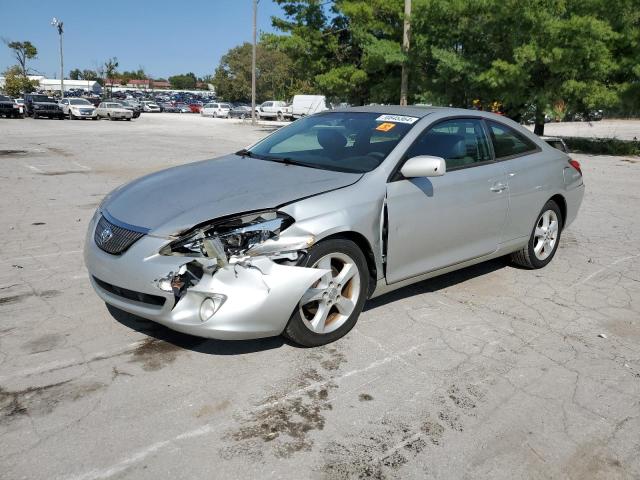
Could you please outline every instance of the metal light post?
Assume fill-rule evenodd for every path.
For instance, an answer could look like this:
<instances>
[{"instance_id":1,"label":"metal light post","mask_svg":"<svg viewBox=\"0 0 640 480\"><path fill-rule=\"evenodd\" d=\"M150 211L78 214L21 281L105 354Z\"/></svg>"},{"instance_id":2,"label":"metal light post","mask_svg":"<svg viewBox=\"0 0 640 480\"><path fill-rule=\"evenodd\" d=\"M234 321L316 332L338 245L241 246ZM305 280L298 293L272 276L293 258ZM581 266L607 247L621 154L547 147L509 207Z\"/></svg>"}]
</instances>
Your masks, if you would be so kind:
<instances>
[{"instance_id":1,"label":"metal light post","mask_svg":"<svg viewBox=\"0 0 640 480\"><path fill-rule=\"evenodd\" d=\"M409 66L407 57L409 53L410 43L410 26L411 4L411 0L405 0L404 11L403 40L402 50L405 55L405 59L403 60L401 74L401 82L400 105L407 106Z\"/></svg>"},{"instance_id":2,"label":"metal light post","mask_svg":"<svg viewBox=\"0 0 640 480\"><path fill-rule=\"evenodd\" d=\"M255 112L256 104L256 43L257 29L256 25L257 21L257 5L259 0L253 0L253 34L252 57L252 125L256 125L256 116Z\"/></svg>"},{"instance_id":3,"label":"metal light post","mask_svg":"<svg viewBox=\"0 0 640 480\"><path fill-rule=\"evenodd\" d=\"M60 50L60 88L61 98L64 98L64 78L63 55L63 22L55 17L53 17L51 25L57 28L59 34Z\"/></svg>"}]
</instances>

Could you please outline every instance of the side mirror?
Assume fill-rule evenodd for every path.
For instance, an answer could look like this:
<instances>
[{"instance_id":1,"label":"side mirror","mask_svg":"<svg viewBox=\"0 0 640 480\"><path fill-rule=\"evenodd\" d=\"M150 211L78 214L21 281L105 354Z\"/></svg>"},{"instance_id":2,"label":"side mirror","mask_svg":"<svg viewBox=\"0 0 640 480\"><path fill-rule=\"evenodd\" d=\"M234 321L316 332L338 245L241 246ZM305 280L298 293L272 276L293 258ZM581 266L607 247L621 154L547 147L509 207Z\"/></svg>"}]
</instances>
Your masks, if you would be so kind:
<instances>
[{"instance_id":1,"label":"side mirror","mask_svg":"<svg viewBox=\"0 0 640 480\"><path fill-rule=\"evenodd\" d=\"M444 159L440 157L421 155L408 159L402 167L400 171L404 177L408 178L423 177L430 177L441 176L446 173L446 163Z\"/></svg>"}]
</instances>

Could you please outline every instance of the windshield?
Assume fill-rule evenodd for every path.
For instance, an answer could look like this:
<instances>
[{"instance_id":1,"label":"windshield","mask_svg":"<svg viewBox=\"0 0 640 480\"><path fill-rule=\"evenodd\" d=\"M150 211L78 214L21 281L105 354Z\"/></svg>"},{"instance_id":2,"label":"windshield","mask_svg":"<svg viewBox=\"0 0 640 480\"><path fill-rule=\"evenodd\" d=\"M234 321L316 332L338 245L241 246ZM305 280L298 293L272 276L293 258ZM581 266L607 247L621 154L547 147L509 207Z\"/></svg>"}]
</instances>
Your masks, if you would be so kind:
<instances>
[{"instance_id":1,"label":"windshield","mask_svg":"<svg viewBox=\"0 0 640 480\"><path fill-rule=\"evenodd\" d=\"M81 99L70 99L69 102L72 105L92 105L87 100Z\"/></svg>"},{"instance_id":2,"label":"windshield","mask_svg":"<svg viewBox=\"0 0 640 480\"><path fill-rule=\"evenodd\" d=\"M33 102L52 102L52 100L48 97L44 95L34 95L30 97Z\"/></svg>"},{"instance_id":3,"label":"windshield","mask_svg":"<svg viewBox=\"0 0 640 480\"><path fill-rule=\"evenodd\" d=\"M378 166L411 128L418 118L374 113L346 112L330 112L303 118L286 127L279 130L256 145L249 151L250 155L261 159L297 163L316 168L348 172L363 173L373 170Z\"/></svg>"},{"instance_id":4,"label":"windshield","mask_svg":"<svg viewBox=\"0 0 640 480\"><path fill-rule=\"evenodd\" d=\"M0 95L0 101L9 101L12 100L8 97L3 95Z\"/></svg>"}]
</instances>

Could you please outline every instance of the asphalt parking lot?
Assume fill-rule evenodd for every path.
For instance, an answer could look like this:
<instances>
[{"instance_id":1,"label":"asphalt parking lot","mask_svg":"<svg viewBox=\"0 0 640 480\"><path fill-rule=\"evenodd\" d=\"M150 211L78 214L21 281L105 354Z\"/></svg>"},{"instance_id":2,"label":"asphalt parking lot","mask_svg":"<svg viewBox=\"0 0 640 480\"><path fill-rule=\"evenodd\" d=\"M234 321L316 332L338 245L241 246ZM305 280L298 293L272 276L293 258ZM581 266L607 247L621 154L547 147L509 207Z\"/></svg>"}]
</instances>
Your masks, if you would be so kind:
<instances>
[{"instance_id":1,"label":"asphalt parking lot","mask_svg":"<svg viewBox=\"0 0 640 480\"><path fill-rule=\"evenodd\" d=\"M369 302L355 329L345 339L322 348L300 349L277 338L256 341L226 342L189 337L106 307L90 288L81 253L86 225L105 193L121 183L153 171L234 151L267 134L273 128L193 115L145 114L134 122L21 120L0 120L0 478L9 479L306 478L624 479L640 477L640 164L640 158L575 155L583 167L587 189L579 219L564 232L556 259L542 271L526 271L496 260L409 287Z\"/></svg>"}]
</instances>

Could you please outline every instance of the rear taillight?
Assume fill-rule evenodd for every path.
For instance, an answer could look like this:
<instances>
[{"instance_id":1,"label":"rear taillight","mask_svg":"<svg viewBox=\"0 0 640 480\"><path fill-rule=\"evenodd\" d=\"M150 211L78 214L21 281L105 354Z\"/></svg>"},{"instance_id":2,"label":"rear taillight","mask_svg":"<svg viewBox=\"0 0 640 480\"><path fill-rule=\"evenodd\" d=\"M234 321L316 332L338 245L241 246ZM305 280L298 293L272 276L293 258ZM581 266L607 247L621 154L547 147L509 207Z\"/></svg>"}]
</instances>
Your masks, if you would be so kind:
<instances>
[{"instance_id":1,"label":"rear taillight","mask_svg":"<svg viewBox=\"0 0 640 480\"><path fill-rule=\"evenodd\" d=\"M568 163L581 175L582 175L581 166L579 162L575 160L571 159L570 159Z\"/></svg>"}]
</instances>

